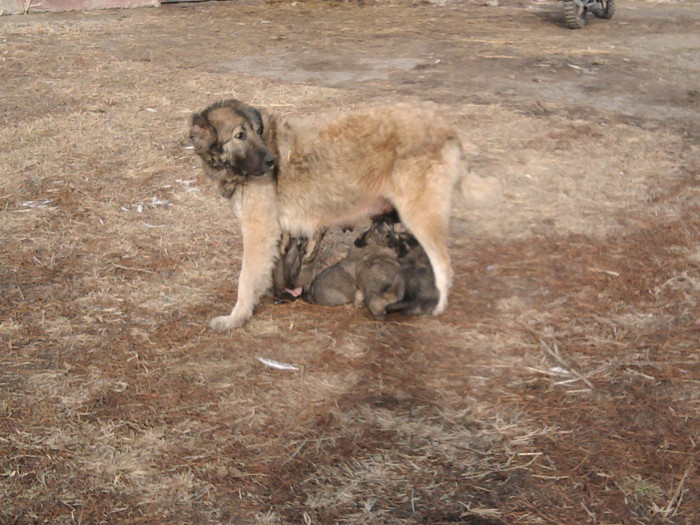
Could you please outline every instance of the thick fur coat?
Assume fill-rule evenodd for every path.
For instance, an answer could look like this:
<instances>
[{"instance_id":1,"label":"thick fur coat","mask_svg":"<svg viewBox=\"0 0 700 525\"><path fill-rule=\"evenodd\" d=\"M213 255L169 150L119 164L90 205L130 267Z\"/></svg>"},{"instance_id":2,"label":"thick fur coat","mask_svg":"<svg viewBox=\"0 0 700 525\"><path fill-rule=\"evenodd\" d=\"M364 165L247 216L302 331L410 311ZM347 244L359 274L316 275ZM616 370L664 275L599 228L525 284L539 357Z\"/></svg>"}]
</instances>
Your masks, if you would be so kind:
<instances>
[{"instance_id":1,"label":"thick fur coat","mask_svg":"<svg viewBox=\"0 0 700 525\"><path fill-rule=\"evenodd\" d=\"M303 118L284 119L258 110L235 99L218 103L191 117L190 134L207 176L214 181L222 195L231 200L242 227L244 254L238 285L237 302L230 314L214 318L210 324L214 329L225 330L241 326L252 314L259 299L270 286L273 266L279 254L278 243L283 232L296 237L313 238L318 231L335 226L351 225L362 219L393 209L425 250L434 272L439 298L432 313L438 315L446 308L453 275L447 248L447 236L454 188L466 172L461 146L455 129L432 111L405 104Z\"/></svg>"}]
</instances>

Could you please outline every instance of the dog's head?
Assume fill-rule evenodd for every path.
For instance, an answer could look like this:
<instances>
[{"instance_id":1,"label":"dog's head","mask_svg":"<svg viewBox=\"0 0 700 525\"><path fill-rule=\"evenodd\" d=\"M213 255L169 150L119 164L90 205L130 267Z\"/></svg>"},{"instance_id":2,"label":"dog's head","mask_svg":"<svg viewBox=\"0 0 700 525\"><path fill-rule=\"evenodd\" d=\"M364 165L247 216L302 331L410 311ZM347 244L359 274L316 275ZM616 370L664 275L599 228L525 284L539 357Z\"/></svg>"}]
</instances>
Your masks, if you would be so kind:
<instances>
[{"instance_id":1,"label":"dog's head","mask_svg":"<svg viewBox=\"0 0 700 525\"><path fill-rule=\"evenodd\" d=\"M217 103L198 113L193 114L190 120L190 135L195 151L203 161L207 175L216 182L223 184L227 181L237 180L240 184L248 177L258 177L275 174L276 159L263 140L264 124L260 111L239 101L231 99Z\"/></svg>"}]
</instances>

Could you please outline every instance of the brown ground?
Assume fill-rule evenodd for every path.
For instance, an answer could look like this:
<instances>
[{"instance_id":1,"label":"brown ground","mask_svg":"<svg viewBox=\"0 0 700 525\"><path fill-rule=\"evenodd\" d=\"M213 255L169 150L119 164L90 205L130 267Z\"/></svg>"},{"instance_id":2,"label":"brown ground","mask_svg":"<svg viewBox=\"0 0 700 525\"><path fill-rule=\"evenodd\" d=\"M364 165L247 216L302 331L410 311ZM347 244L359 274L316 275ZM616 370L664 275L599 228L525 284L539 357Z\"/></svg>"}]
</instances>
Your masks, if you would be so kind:
<instances>
[{"instance_id":1,"label":"brown ground","mask_svg":"<svg viewBox=\"0 0 700 525\"><path fill-rule=\"evenodd\" d=\"M138 10L20 16L0 18L1 95L0 242L0 523L470 524L696 524L700 513L700 307L700 10L697 3L656 3L623 1L612 21L591 20L581 32L564 29L562 4L453 5L193 4ZM458 125L476 171L501 178L506 189L499 207L476 210L456 208L451 239L457 279L444 316L374 322L365 310L264 302L245 329L224 335L207 329L207 320L233 306L241 242L233 213L202 179L186 138L186 116L219 98L231 96L288 113L398 100L435 103ZM337 235L325 246L324 258L338 257L347 238ZM299 371L279 371L260 364L258 356L294 364Z\"/></svg>"}]
</instances>

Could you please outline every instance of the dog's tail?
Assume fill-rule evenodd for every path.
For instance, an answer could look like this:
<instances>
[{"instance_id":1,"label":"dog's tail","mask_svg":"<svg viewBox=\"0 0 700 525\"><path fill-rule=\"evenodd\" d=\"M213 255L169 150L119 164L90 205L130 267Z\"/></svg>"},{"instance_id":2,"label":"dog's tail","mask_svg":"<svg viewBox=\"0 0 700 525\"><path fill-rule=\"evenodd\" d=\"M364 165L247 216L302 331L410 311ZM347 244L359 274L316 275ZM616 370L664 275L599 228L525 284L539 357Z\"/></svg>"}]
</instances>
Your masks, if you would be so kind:
<instances>
[{"instance_id":1,"label":"dog's tail","mask_svg":"<svg viewBox=\"0 0 700 525\"><path fill-rule=\"evenodd\" d=\"M455 160L460 175L458 180L459 194L463 203L470 207L488 207L493 206L500 201L503 191L503 185L501 181L495 177L483 177L470 169L461 144L458 141L458 156Z\"/></svg>"},{"instance_id":2,"label":"dog's tail","mask_svg":"<svg viewBox=\"0 0 700 525\"><path fill-rule=\"evenodd\" d=\"M470 170L465 169L459 181L460 193L464 202L469 206L482 207L487 207L495 205L500 201L503 191L503 185L500 180L493 176L487 177L483 177Z\"/></svg>"}]
</instances>

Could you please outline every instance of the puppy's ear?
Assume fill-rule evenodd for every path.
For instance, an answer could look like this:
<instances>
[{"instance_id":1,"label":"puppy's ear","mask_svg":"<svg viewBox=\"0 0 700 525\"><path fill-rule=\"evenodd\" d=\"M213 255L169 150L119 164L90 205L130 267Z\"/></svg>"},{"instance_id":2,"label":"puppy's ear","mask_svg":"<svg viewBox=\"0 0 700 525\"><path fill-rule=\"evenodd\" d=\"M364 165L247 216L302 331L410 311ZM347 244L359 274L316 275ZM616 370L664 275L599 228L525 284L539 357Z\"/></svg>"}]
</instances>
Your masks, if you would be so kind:
<instances>
[{"instance_id":1,"label":"puppy's ear","mask_svg":"<svg viewBox=\"0 0 700 525\"><path fill-rule=\"evenodd\" d=\"M414 248L420 245L420 244L415 236L409 233L405 233L404 239L406 243L409 248Z\"/></svg>"},{"instance_id":2,"label":"puppy's ear","mask_svg":"<svg viewBox=\"0 0 700 525\"><path fill-rule=\"evenodd\" d=\"M366 231L354 241L354 245L359 248L362 248L367 246L367 238L368 234L372 231L369 229Z\"/></svg>"},{"instance_id":3,"label":"puppy's ear","mask_svg":"<svg viewBox=\"0 0 700 525\"><path fill-rule=\"evenodd\" d=\"M386 246L393 249L396 253L398 258L404 257L408 252L408 247L404 241L398 236L395 233L392 228L392 231L385 236Z\"/></svg>"},{"instance_id":4,"label":"puppy's ear","mask_svg":"<svg viewBox=\"0 0 700 525\"><path fill-rule=\"evenodd\" d=\"M409 250L407 244L403 242L397 241L394 246L392 246L396 252L398 258L402 258L406 256L408 254Z\"/></svg>"},{"instance_id":5,"label":"puppy's ear","mask_svg":"<svg viewBox=\"0 0 700 525\"><path fill-rule=\"evenodd\" d=\"M193 143L196 152L200 152L207 151L216 141L216 133L213 127L201 113L194 113L190 119L190 137Z\"/></svg>"}]
</instances>

